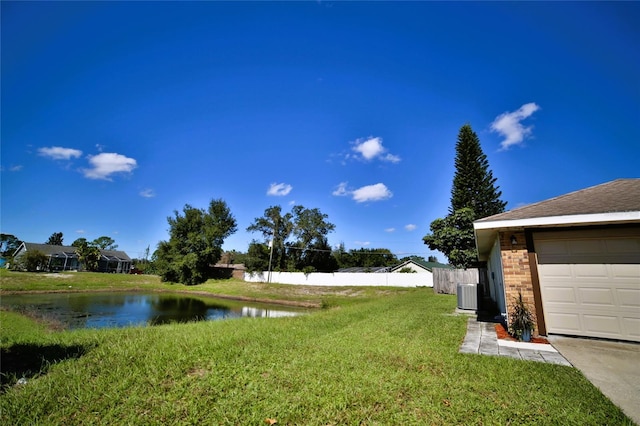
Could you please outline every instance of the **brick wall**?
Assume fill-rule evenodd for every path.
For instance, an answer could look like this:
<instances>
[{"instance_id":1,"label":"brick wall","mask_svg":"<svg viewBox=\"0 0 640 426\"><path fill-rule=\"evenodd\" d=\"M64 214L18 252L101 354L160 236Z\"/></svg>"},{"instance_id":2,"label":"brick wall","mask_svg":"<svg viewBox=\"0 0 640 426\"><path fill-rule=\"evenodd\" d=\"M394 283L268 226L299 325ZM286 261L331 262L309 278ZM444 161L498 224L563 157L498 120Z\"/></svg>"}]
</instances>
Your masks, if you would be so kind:
<instances>
[{"instance_id":1,"label":"brick wall","mask_svg":"<svg viewBox=\"0 0 640 426\"><path fill-rule=\"evenodd\" d=\"M516 298L521 293L524 301L532 311L537 319L529 258L529 254L526 245L525 235L523 231L506 231L499 234L500 242L501 257L503 269L505 295L507 306L507 313L510 314ZM513 235L518 243L513 246L511 241Z\"/></svg>"}]
</instances>

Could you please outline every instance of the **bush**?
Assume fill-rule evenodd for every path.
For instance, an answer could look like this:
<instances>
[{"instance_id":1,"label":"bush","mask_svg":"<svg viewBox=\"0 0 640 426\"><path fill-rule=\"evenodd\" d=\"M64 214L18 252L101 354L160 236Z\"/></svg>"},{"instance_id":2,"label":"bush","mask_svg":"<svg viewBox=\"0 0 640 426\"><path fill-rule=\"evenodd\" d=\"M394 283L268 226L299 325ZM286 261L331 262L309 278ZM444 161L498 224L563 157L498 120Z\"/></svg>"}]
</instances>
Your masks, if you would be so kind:
<instances>
[{"instance_id":1,"label":"bush","mask_svg":"<svg viewBox=\"0 0 640 426\"><path fill-rule=\"evenodd\" d=\"M38 250L28 250L21 256L15 259L15 269L21 270L25 270L30 272L34 272L44 270L48 260L47 256L42 252Z\"/></svg>"}]
</instances>

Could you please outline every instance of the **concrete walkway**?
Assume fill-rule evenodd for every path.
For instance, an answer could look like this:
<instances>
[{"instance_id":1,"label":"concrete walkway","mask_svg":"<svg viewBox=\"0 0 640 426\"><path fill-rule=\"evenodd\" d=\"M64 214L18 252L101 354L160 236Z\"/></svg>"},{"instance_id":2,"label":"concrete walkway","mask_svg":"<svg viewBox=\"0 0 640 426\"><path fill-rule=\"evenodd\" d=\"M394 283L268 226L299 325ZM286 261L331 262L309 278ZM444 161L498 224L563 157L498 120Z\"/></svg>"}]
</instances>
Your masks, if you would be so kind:
<instances>
[{"instance_id":1,"label":"concrete walkway","mask_svg":"<svg viewBox=\"0 0 640 426\"><path fill-rule=\"evenodd\" d=\"M540 344L521 342L516 342L498 339L495 329L495 324L487 322L480 322L475 318L469 318L467 326L467 332L464 340L460 348L460 353L468 353L485 355L504 356L518 359L556 364L568 366L573 366L550 344Z\"/></svg>"},{"instance_id":2,"label":"concrete walkway","mask_svg":"<svg viewBox=\"0 0 640 426\"><path fill-rule=\"evenodd\" d=\"M640 344L634 343L560 336L549 336L550 342L592 383L615 404L621 408L636 424L640 425Z\"/></svg>"}]
</instances>

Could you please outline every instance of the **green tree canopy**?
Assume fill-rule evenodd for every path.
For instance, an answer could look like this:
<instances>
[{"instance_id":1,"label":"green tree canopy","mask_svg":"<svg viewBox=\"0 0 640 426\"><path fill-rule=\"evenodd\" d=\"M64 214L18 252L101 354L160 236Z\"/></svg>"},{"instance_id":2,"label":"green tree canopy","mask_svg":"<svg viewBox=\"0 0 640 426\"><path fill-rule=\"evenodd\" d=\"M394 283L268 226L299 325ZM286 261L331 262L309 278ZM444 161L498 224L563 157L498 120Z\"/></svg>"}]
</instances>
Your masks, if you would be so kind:
<instances>
[{"instance_id":1,"label":"green tree canopy","mask_svg":"<svg viewBox=\"0 0 640 426\"><path fill-rule=\"evenodd\" d=\"M72 241L74 242L70 245L73 247L77 247L75 248L81 247L85 244L89 243L88 242L86 238L82 238L82 237Z\"/></svg>"},{"instance_id":2,"label":"green tree canopy","mask_svg":"<svg viewBox=\"0 0 640 426\"><path fill-rule=\"evenodd\" d=\"M265 271L268 269L269 261L269 256L270 254L268 245L255 240L252 240L249 245L247 253L245 259L245 266L248 272Z\"/></svg>"},{"instance_id":3,"label":"green tree canopy","mask_svg":"<svg viewBox=\"0 0 640 426\"><path fill-rule=\"evenodd\" d=\"M92 241L91 245L95 246L102 250L116 250L118 246L113 239L107 236L102 236Z\"/></svg>"},{"instance_id":4,"label":"green tree canopy","mask_svg":"<svg viewBox=\"0 0 640 426\"><path fill-rule=\"evenodd\" d=\"M473 228L473 222L475 219L474 211L470 208L464 208L456 211L443 219L437 219L432 222L430 226L431 233L423 238L424 243L428 245L431 250L440 250L448 259L450 264L460 268L465 268L469 267L477 260L477 256Z\"/></svg>"},{"instance_id":5,"label":"green tree canopy","mask_svg":"<svg viewBox=\"0 0 640 426\"><path fill-rule=\"evenodd\" d=\"M18 238L11 234L6 234L2 233L0 236L0 255L4 258L11 257L15 252L18 248L22 242Z\"/></svg>"},{"instance_id":6,"label":"green tree canopy","mask_svg":"<svg viewBox=\"0 0 640 426\"><path fill-rule=\"evenodd\" d=\"M337 250L334 251L334 255L338 263L339 268L362 267L372 267L393 266L399 263L397 256L392 253L389 249L381 248L368 248L352 249L348 251L345 250L344 244L341 243Z\"/></svg>"},{"instance_id":7,"label":"green tree canopy","mask_svg":"<svg viewBox=\"0 0 640 426\"><path fill-rule=\"evenodd\" d=\"M63 246L63 233L61 232L56 232L58 233L53 233L45 244L51 245L62 246Z\"/></svg>"},{"instance_id":8,"label":"green tree canopy","mask_svg":"<svg viewBox=\"0 0 640 426\"><path fill-rule=\"evenodd\" d=\"M294 225L292 233L295 238L289 249L290 262L295 270L316 271L329 272L337 269L337 263L333 257L331 252L331 248L328 242L327 235L335 230L335 225L327 221L328 215L324 214L317 208L312 209L304 208L301 204L293 207L292 211L294 218Z\"/></svg>"},{"instance_id":9,"label":"green tree canopy","mask_svg":"<svg viewBox=\"0 0 640 426\"><path fill-rule=\"evenodd\" d=\"M268 269L268 259L271 255L270 245L273 244L272 269L281 271L290 270L303 270L334 271L338 266L332 256L331 249L328 242L327 235L335 229L335 225L327 221L328 215L324 214L317 208L310 209L300 205L295 205L290 213L282 214L281 206L272 206L266 209L263 216L255 219L253 224L248 227L247 232L261 232L268 250L267 265ZM264 256L264 250L257 247L258 242L253 241L249 248L248 256ZM264 259L254 260L250 264L256 267L264 263Z\"/></svg>"},{"instance_id":10,"label":"green tree canopy","mask_svg":"<svg viewBox=\"0 0 640 426\"><path fill-rule=\"evenodd\" d=\"M247 253L240 252L235 250L227 251L223 253L219 262L225 264L246 264L247 258Z\"/></svg>"},{"instance_id":11,"label":"green tree canopy","mask_svg":"<svg viewBox=\"0 0 640 426\"><path fill-rule=\"evenodd\" d=\"M84 241L79 242L77 240L73 242L80 244L76 248L75 252L78 256L79 262L89 271L96 271L98 268L101 255L99 248L92 245Z\"/></svg>"},{"instance_id":12,"label":"green tree canopy","mask_svg":"<svg viewBox=\"0 0 640 426\"><path fill-rule=\"evenodd\" d=\"M427 234L423 239L424 243L428 245L431 250L437 250L443 253L452 265L461 268L471 267L477 259L477 255L473 230L473 221L479 219L503 212L507 203L500 200L501 193L496 185L496 179L489 168L488 160L482 150L477 136L468 123L460 128L456 145L455 170L451 194L451 205L449 209L449 215L443 219L435 219L430 226L431 234Z\"/></svg>"},{"instance_id":13,"label":"green tree canopy","mask_svg":"<svg viewBox=\"0 0 640 426\"><path fill-rule=\"evenodd\" d=\"M183 207L183 215L176 210L173 217L168 217L170 240L166 241L161 241L154 255L154 263L163 281L179 282L188 285L199 284L209 279L209 268L220 259L222 252L222 246L226 238L236 232L237 228L236 221L226 203L222 199L212 200L207 210L195 208L187 204Z\"/></svg>"},{"instance_id":14,"label":"green tree canopy","mask_svg":"<svg viewBox=\"0 0 640 426\"><path fill-rule=\"evenodd\" d=\"M272 270L285 271L287 268L287 263L285 243L289 238L293 230L293 216L290 212L283 215L281 206L271 206L266 209L263 216L255 219L253 223L247 228L247 232L257 232L261 233L265 241L269 246L273 245L272 266ZM254 254L258 254L257 248L254 248Z\"/></svg>"}]
</instances>

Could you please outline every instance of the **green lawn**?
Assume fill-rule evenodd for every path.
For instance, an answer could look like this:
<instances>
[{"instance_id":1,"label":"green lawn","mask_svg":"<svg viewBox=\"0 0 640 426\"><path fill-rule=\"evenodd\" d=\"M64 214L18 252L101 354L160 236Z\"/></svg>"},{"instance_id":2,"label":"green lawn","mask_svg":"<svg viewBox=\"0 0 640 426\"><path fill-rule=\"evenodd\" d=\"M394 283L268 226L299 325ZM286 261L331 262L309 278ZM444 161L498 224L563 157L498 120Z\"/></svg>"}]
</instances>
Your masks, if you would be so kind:
<instances>
[{"instance_id":1,"label":"green lawn","mask_svg":"<svg viewBox=\"0 0 640 426\"><path fill-rule=\"evenodd\" d=\"M2 365L4 389L0 396L0 424L194 424L265 425L265 419L274 419L280 424L320 425L365 424L369 425L530 424L594 425L631 424L630 420L574 368L495 357L459 354L467 317L454 315L455 296L434 295L431 289L323 289L317 293L298 287L267 286L254 289L250 297L321 302L330 307L302 317L268 319L256 318L110 330L53 331L15 313L0 311ZM236 282L208 283L190 290L218 293L224 289L253 288L251 284ZM2 291L15 290L11 274L2 274ZM75 281L72 287L99 288L91 276L85 286ZM143 285L161 289L167 286L156 281ZM15 384L23 376L28 377L27 384Z\"/></svg>"}]
</instances>

